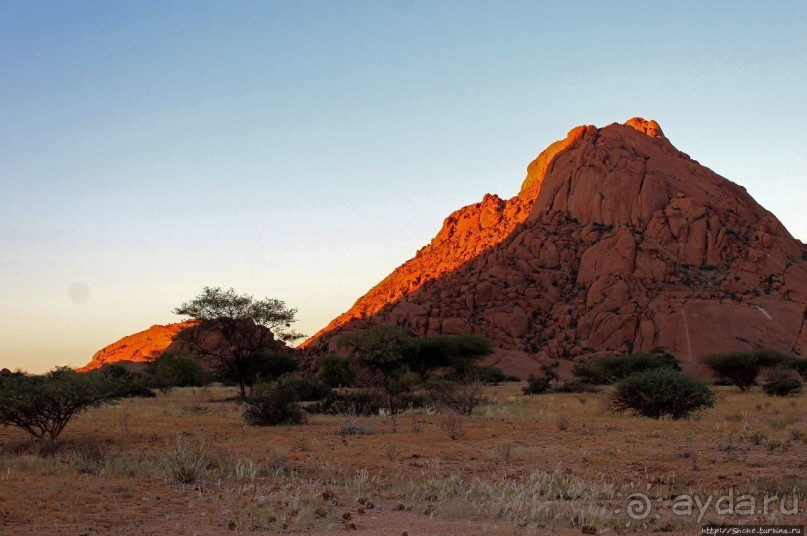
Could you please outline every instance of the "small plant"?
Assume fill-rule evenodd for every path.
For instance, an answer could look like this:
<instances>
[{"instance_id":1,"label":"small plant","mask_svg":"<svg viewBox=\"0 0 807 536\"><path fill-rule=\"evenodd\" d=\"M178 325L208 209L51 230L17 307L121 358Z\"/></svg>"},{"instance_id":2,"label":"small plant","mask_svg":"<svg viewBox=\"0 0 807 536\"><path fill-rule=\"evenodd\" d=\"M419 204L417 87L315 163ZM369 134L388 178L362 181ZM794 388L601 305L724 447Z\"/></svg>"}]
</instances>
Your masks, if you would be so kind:
<instances>
[{"instance_id":1,"label":"small plant","mask_svg":"<svg viewBox=\"0 0 807 536\"><path fill-rule=\"evenodd\" d=\"M253 393L247 397L244 410L242 416L245 424L252 426L270 426L286 424L300 424L305 422L305 416L297 401L297 394L293 387L281 380L270 384L261 384L255 387Z\"/></svg>"},{"instance_id":2,"label":"small plant","mask_svg":"<svg viewBox=\"0 0 807 536\"><path fill-rule=\"evenodd\" d=\"M415 434L418 434L422 433L422 427L420 422L416 414L412 413L411 416L411 432Z\"/></svg>"},{"instance_id":3,"label":"small plant","mask_svg":"<svg viewBox=\"0 0 807 536\"><path fill-rule=\"evenodd\" d=\"M243 486L247 486L252 485L257 475L257 469L252 460L247 459L245 460L238 460L233 468L233 475L237 483Z\"/></svg>"},{"instance_id":4,"label":"small plant","mask_svg":"<svg viewBox=\"0 0 807 536\"><path fill-rule=\"evenodd\" d=\"M386 458L390 461L394 461L398 459L400 455L400 447L395 443L390 443L385 447L384 452Z\"/></svg>"},{"instance_id":5,"label":"small plant","mask_svg":"<svg viewBox=\"0 0 807 536\"><path fill-rule=\"evenodd\" d=\"M293 441L294 448L302 452L307 452L311 450L311 439L307 436L298 436Z\"/></svg>"},{"instance_id":6,"label":"small plant","mask_svg":"<svg viewBox=\"0 0 807 536\"><path fill-rule=\"evenodd\" d=\"M177 439L175 444L169 447L164 456L164 464L166 475L179 483L186 484L193 483L201 479L205 472L209 461L209 453L207 443L202 440L189 444L182 440L182 436L178 434Z\"/></svg>"},{"instance_id":7,"label":"small plant","mask_svg":"<svg viewBox=\"0 0 807 536\"><path fill-rule=\"evenodd\" d=\"M292 469L286 457L276 454L268 457L259 469L257 474L260 476L274 476L292 473Z\"/></svg>"},{"instance_id":8,"label":"small plant","mask_svg":"<svg viewBox=\"0 0 807 536\"><path fill-rule=\"evenodd\" d=\"M640 415L657 419L667 416L673 419L688 418L693 412L713 407L715 403L715 397L708 385L682 373L675 370L662 368L633 375L620 381L608 399L607 406L609 410L614 412L631 411Z\"/></svg>"},{"instance_id":9,"label":"small plant","mask_svg":"<svg viewBox=\"0 0 807 536\"><path fill-rule=\"evenodd\" d=\"M452 440L457 440L463 438L465 434L464 426L462 421L462 417L456 412L451 410L441 412L439 425L441 430Z\"/></svg>"},{"instance_id":10,"label":"small plant","mask_svg":"<svg viewBox=\"0 0 807 536\"><path fill-rule=\"evenodd\" d=\"M499 459L506 465L510 465L513 460L514 456L514 447L512 443L506 443L496 447L496 451Z\"/></svg>"},{"instance_id":11,"label":"small plant","mask_svg":"<svg viewBox=\"0 0 807 536\"><path fill-rule=\"evenodd\" d=\"M568 418L564 415L558 415L555 422L556 426L559 431L564 431L568 430L569 422Z\"/></svg>"},{"instance_id":12,"label":"small plant","mask_svg":"<svg viewBox=\"0 0 807 536\"><path fill-rule=\"evenodd\" d=\"M762 444L767 438L767 436L764 432L760 431L755 431L751 433L745 438L752 444L758 446Z\"/></svg>"}]
</instances>

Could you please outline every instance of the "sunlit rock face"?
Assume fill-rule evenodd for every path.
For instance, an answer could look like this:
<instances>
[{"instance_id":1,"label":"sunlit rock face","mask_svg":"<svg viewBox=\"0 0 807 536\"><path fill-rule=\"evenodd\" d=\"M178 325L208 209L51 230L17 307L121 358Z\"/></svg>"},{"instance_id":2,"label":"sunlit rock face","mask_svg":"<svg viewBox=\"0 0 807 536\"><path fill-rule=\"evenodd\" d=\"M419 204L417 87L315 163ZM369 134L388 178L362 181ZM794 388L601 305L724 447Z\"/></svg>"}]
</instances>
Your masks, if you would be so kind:
<instances>
[{"instance_id":1,"label":"sunlit rock face","mask_svg":"<svg viewBox=\"0 0 807 536\"><path fill-rule=\"evenodd\" d=\"M142 364L139 368L135 365L146 363L164 354L181 354L194 355L209 367L214 367L217 363L210 358L210 353L223 356L231 355L230 350L232 342L221 335L223 329L217 321L201 322L191 320L186 322L164 325L155 325L144 331L125 337L95 353L90 362L85 366L76 370L83 372L94 370L110 364L119 364L135 370L142 370ZM269 329L263 326L254 324L251 320L246 319L238 321L237 330L238 336L248 340L250 346L256 350L274 353L287 353L292 350L282 341L277 340Z\"/></svg>"},{"instance_id":2,"label":"sunlit rock face","mask_svg":"<svg viewBox=\"0 0 807 536\"><path fill-rule=\"evenodd\" d=\"M335 350L340 335L381 323L404 325L420 336L467 332L482 333L494 339L510 370L526 371L539 359L576 359L594 353L661 349L673 353L693 372L699 372L698 357L710 352L767 347L804 356L807 352L805 321L807 297L807 249L740 186L720 176L675 148L656 122L634 117L624 124L577 127L530 162L519 195L507 201L491 195L450 215L432 241L302 346L314 354Z\"/></svg>"},{"instance_id":3,"label":"sunlit rock face","mask_svg":"<svg viewBox=\"0 0 807 536\"><path fill-rule=\"evenodd\" d=\"M90 362L77 371L86 372L100 368L105 365L112 364L124 361L140 363L149 361L155 356L161 354L174 340L181 332L197 324L192 321L163 325L154 325L146 330L125 337L105 347L94 354Z\"/></svg>"}]
</instances>

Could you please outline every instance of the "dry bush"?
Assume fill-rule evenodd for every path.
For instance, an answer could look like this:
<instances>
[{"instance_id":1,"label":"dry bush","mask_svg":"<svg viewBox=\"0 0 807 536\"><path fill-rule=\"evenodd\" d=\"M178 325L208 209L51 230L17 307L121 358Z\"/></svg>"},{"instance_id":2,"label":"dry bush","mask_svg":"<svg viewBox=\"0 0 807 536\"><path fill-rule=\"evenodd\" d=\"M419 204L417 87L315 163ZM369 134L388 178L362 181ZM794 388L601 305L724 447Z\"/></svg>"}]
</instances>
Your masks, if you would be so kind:
<instances>
[{"instance_id":1,"label":"dry bush","mask_svg":"<svg viewBox=\"0 0 807 536\"><path fill-rule=\"evenodd\" d=\"M183 440L178 433L176 443L168 447L163 458L165 474L176 482L185 484L195 482L201 479L207 468L209 460L209 449L207 443L203 440L199 440L189 443Z\"/></svg>"},{"instance_id":2,"label":"dry bush","mask_svg":"<svg viewBox=\"0 0 807 536\"><path fill-rule=\"evenodd\" d=\"M470 416L475 408L486 401L484 394L484 385L478 380L471 378L466 378L455 382L442 379L437 379L430 381L428 385L429 397L432 402L439 407L445 407L461 415Z\"/></svg>"},{"instance_id":3,"label":"dry bush","mask_svg":"<svg viewBox=\"0 0 807 536\"><path fill-rule=\"evenodd\" d=\"M336 434L341 436L356 435L370 435L374 434L374 430L371 424L369 423L364 424L359 422L354 416L342 421L336 430Z\"/></svg>"},{"instance_id":4,"label":"dry bush","mask_svg":"<svg viewBox=\"0 0 807 536\"><path fill-rule=\"evenodd\" d=\"M441 411L439 425L441 430L452 440L457 440L463 438L465 435L465 431L461 415L452 410L447 410L442 412Z\"/></svg>"},{"instance_id":5,"label":"dry bush","mask_svg":"<svg viewBox=\"0 0 807 536\"><path fill-rule=\"evenodd\" d=\"M74 453L75 462L78 467L80 472L85 473L97 472L104 460L104 452L102 446L96 441L90 438L82 437L77 441Z\"/></svg>"}]
</instances>

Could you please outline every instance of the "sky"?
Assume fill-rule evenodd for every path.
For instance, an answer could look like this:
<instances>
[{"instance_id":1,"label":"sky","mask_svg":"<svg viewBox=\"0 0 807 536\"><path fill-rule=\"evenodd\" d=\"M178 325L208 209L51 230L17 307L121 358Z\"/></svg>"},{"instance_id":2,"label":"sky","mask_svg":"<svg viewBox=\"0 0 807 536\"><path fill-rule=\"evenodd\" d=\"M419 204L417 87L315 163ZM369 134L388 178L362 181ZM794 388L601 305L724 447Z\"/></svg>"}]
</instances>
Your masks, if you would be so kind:
<instances>
[{"instance_id":1,"label":"sky","mask_svg":"<svg viewBox=\"0 0 807 536\"><path fill-rule=\"evenodd\" d=\"M4 0L0 6L0 367L41 372L58 365L85 365L97 349L152 325L179 321L171 310L210 285L281 300L298 309L296 329L313 335L433 237L448 214L491 193L515 196L531 159L577 124L602 126L637 116L658 120L669 140L698 161L743 186L800 240L807 241L807 31L807 2L500 2L391 0L357 1L257 1L61 2Z\"/></svg>"}]
</instances>

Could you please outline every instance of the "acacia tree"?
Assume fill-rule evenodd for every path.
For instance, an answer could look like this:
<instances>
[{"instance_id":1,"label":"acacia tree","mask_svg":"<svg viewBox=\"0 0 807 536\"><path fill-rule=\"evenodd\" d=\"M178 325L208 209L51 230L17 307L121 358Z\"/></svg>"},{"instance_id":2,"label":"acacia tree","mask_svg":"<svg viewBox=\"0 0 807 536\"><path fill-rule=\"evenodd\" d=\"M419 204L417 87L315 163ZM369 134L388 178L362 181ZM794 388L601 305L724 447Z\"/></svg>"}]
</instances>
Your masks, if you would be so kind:
<instances>
[{"instance_id":1,"label":"acacia tree","mask_svg":"<svg viewBox=\"0 0 807 536\"><path fill-rule=\"evenodd\" d=\"M60 367L44 375L28 375L22 374L0 375L0 424L15 426L25 431L42 442L44 447L52 447L69 421L78 414L89 408L112 402L120 398L128 386L122 379L96 372L86 373L79 373L67 367Z\"/></svg>"},{"instance_id":2,"label":"acacia tree","mask_svg":"<svg viewBox=\"0 0 807 536\"><path fill-rule=\"evenodd\" d=\"M292 330L297 310L286 306L284 301L271 298L257 300L246 294L237 294L233 288L226 290L216 287L204 287L200 295L174 309L174 313L187 316L200 322L198 329L190 330L188 341L197 354L212 361L222 374L238 384L241 398L247 400L246 387L253 385L257 375L262 368L259 364L274 337L287 343L305 336ZM205 340L204 333L213 333L221 340L211 344L211 340Z\"/></svg>"},{"instance_id":3,"label":"acacia tree","mask_svg":"<svg viewBox=\"0 0 807 536\"><path fill-rule=\"evenodd\" d=\"M779 366L787 362L787 356L776 351L764 349L744 352L733 352L707 355L703 359L704 364L712 370L715 375L727 378L742 391L750 391L751 387L756 384L757 378L763 368Z\"/></svg>"}]
</instances>

